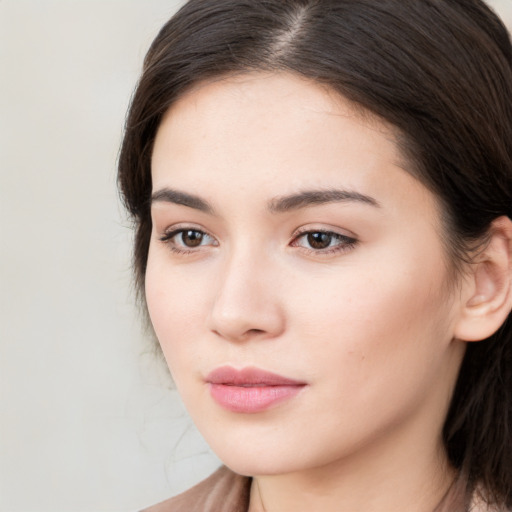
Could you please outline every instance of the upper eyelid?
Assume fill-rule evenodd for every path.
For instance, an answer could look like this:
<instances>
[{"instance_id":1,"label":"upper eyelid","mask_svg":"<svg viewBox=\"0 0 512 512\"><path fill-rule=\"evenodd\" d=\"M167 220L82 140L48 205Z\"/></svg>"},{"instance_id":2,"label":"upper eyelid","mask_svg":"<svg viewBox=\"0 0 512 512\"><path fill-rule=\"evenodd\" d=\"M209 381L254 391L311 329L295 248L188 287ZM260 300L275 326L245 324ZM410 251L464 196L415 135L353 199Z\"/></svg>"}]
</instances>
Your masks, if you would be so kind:
<instances>
[{"instance_id":1,"label":"upper eyelid","mask_svg":"<svg viewBox=\"0 0 512 512\"><path fill-rule=\"evenodd\" d=\"M356 239L356 237L351 235L331 230L314 229L312 230L306 230L302 232L298 232L294 237L295 238L301 237L301 236L314 233L320 233L330 235L334 237L337 237L349 239Z\"/></svg>"},{"instance_id":2,"label":"upper eyelid","mask_svg":"<svg viewBox=\"0 0 512 512\"><path fill-rule=\"evenodd\" d=\"M320 233L325 234L331 236L340 240L345 240L348 244L348 240L351 243L355 243L359 241L356 237L333 231L325 230L320 230L307 230L303 232L298 233L293 237L291 242L294 243L305 235L316 233Z\"/></svg>"},{"instance_id":3,"label":"upper eyelid","mask_svg":"<svg viewBox=\"0 0 512 512\"><path fill-rule=\"evenodd\" d=\"M305 225L296 229L293 235L293 239L304 234L311 233L320 232L335 235L342 237L349 238L356 240L359 238L356 234L349 230L337 227L318 227Z\"/></svg>"},{"instance_id":4,"label":"upper eyelid","mask_svg":"<svg viewBox=\"0 0 512 512\"><path fill-rule=\"evenodd\" d=\"M189 230L201 232L213 238L216 238L211 233L211 232L202 226L198 224L192 223L174 223L176 224L171 224L166 227L161 231L164 235L171 233Z\"/></svg>"}]
</instances>

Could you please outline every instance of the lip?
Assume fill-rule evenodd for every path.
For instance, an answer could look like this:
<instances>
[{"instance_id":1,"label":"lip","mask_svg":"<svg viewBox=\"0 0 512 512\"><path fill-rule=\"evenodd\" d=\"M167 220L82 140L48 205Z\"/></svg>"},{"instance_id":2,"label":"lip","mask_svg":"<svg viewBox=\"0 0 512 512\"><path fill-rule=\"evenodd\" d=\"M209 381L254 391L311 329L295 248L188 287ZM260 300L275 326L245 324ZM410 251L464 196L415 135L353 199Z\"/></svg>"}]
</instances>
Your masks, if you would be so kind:
<instances>
[{"instance_id":1,"label":"lip","mask_svg":"<svg viewBox=\"0 0 512 512\"><path fill-rule=\"evenodd\" d=\"M253 367L249 367L238 370L228 366L224 366L213 370L206 378L212 398L222 407L232 412L243 413L256 413L264 411L283 402L297 395L307 384L303 382L291 379Z\"/></svg>"}]
</instances>

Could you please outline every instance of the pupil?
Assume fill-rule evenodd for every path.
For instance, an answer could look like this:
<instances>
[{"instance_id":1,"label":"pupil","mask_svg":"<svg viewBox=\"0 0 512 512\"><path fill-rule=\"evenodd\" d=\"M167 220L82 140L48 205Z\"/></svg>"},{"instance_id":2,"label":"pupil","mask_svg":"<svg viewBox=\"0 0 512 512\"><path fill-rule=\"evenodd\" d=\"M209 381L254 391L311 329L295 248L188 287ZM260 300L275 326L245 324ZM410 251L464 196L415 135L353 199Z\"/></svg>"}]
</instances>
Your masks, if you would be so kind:
<instances>
[{"instance_id":1,"label":"pupil","mask_svg":"<svg viewBox=\"0 0 512 512\"><path fill-rule=\"evenodd\" d=\"M313 233L308 234L308 242L311 247L317 249L323 249L328 248L330 244L332 239L331 235L324 233L319 232Z\"/></svg>"},{"instance_id":2,"label":"pupil","mask_svg":"<svg viewBox=\"0 0 512 512\"><path fill-rule=\"evenodd\" d=\"M198 231L191 230L183 232L182 236L182 240L185 245L189 247L195 247L200 245L202 241L203 237L203 234Z\"/></svg>"}]
</instances>

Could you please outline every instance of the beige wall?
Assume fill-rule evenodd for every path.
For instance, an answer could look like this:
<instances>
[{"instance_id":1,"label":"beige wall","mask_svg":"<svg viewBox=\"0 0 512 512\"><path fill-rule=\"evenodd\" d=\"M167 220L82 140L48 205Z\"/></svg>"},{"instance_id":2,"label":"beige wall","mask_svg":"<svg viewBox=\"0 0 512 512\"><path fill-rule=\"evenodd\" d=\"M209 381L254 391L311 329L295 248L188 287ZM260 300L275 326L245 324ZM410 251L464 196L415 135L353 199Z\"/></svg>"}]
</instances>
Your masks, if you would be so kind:
<instances>
[{"instance_id":1,"label":"beige wall","mask_svg":"<svg viewBox=\"0 0 512 512\"><path fill-rule=\"evenodd\" d=\"M190 424L175 393L168 391L164 371L153 362L149 343L140 330L130 288L130 232L115 191L115 164L123 118L145 49L158 29L180 2L169 0L0 0L0 258L0 512L61 512L133 510L173 494L209 473L217 463ZM494 0L495 5L512 27L512 0Z\"/></svg>"},{"instance_id":2,"label":"beige wall","mask_svg":"<svg viewBox=\"0 0 512 512\"><path fill-rule=\"evenodd\" d=\"M489 0L488 2L496 11L502 18L509 28L509 30L512 29L512 0Z\"/></svg>"},{"instance_id":3,"label":"beige wall","mask_svg":"<svg viewBox=\"0 0 512 512\"><path fill-rule=\"evenodd\" d=\"M208 473L217 462L202 453L206 449L190 425L176 396L166 390L167 381L151 375L159 370L146 353L150 345L141 332L130 289L130 231L115 190L115 164L125 111L148 44L179 2L170 0L4 0L0 2L0 229L1 233L0 374L0 512L59 512L113 510L134 510L180 490Z\"/></svg>"}]
</instances>

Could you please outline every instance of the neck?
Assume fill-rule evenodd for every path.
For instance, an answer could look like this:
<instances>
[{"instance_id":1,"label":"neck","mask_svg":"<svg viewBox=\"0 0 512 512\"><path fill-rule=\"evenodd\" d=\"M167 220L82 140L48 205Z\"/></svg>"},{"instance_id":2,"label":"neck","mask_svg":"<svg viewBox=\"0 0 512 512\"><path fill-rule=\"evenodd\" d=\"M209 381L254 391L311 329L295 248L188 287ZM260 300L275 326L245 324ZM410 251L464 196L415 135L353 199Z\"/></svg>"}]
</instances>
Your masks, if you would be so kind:
<instances>
[{"instance_id":1,"label":"neck","mask_svg":"<svg viewBox=\"0 0 512 512\"><path fill-rule=\"evenodd\" d=\"M391 442L383 445L378 443L363 453L347 457L343 460L305 471L298 471L283 475L254 476L251 491L249 512L315 512L319 510L326 512L381 512L385 510L406 510L410 512L433 512L442 500L455 478L455 472L448 463L441 439L437 439L434 444L428 443L411 446L403 446L403 450L397 451L395 443Z\"/></svg>"}]
</instances>

